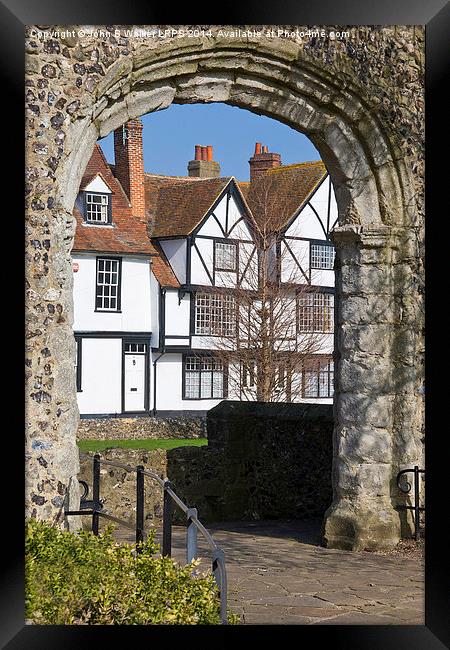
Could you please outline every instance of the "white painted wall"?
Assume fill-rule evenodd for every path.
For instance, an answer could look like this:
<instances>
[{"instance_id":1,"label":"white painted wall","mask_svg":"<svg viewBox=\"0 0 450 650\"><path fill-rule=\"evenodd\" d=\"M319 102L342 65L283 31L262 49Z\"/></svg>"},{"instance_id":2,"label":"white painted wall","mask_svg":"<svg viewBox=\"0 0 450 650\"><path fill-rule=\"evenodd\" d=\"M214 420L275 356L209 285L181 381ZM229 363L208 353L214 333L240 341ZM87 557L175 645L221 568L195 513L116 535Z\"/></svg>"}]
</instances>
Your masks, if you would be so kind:
<instances>
[{"instance_id":1,"label":"white painted wall","mask_svg":"<svg viewBox=\"0 0 450 650\"><path fill-rule=\"evenodd\" d=\"M241 220L237 225L234 225L243 215L238 205L233 196L231 196L229 204L228 221L228 229L230 232L230 238L240 239L247 240L252 240L253 238L247 225L245 220Z\"/></svg>"},{"instance_id":2,"label":"white painted wall","mask_svg":"<svg viewBox=\"0 0 450 650\"><path fill-rule=\"evenodd\" d=\"M333 270L321 269L311 269L311 285L330 287L334 287L335 283L335 276Z\"/></svg>"},{"instance_id":3,"label":"white painted wall","mask_svg":"<svg viewBox=\"0 0 450 650\"><path fill-rule=\"evenodd\" d=\"M309 202L314 208L319 215L319 219L312 208L307 204L299 214L287 230L285 235L293 237L301 237L315 239L325 239L324 229L327 233L328 195L331 183L329 175L322 183L311 198ZM330 231L335 224L338 216L337 205L333 189L331 184L330 219ZM323 228L320 226L322 222Z\"/></svg>"},{"instance_id":4,"label":"white painted wall","mask_svg":"<svg viewBox=\"0 0 450 650\"><path fill-rule=\"evenodd\" d=\"M195 284L207 286L211 286L211 282L199 256L195 248L192 246L191 253L191 284ZM212 278L213 258L213 239L204 239L196 237L195 239L195 243L200 254Z\"/></svg>"},{"instance_id":5,"label":"white painted wall","mask_svg":"<svg viewBox=\"0 0 450 650\"><path fill-rule=\"evenodd\" d=\"M214 213L217 218L217 220L211 214L207 219L199 230L197 234L202 236L213 237L224 237L223 233L217 221L218 220L224 230L225 228L225 213L224 202L226 202L226 196L223 198L214 212Z\"/></svg>"},{"instance_id":6,"label":"white painted wall","mask_svg":"<svg viewBox=\"0 0 450 650\"><path fill-rule=\"evenodd\" d=\"M74 298L74 323L73 327L75 331L151 331L152 320L151 309L150 267L149 259L137 258L122 256L121 312L95 312L96 270L96 256L88 254L74 254L71 259L79 264L79 270L73 274L74 282L73 292Z\"/></svg>"},{"instance_id":7,"label":"white painted wall","mask_svg":"<svg viewBox=\"0 0 450 650\"><path fill-rule=\"evenodd\" d=\"M309 275L310 243L308 241L286 238L287 243L292 252L292 255L283 242L281 244L281 273L283 282L297 282L302 284L306 282ZM297 265L296 260L299 264L306 275L306 279Z\"/></svg>"},{"instance_id":8,"label":"white painted wall","mask_svg":"<svg viewBox=\"0 0 450 650\"><path fill-rule=\"evenodd\" d=\"M108 186L103 180L99 174L84 188L84 192L90 192L105 193L112 194L111 190Z\"/></svg>"},{"instance_id":9,"label":"white painted wall","mask_svg":"<svg viewBox=\"0 0 450 650\"><path fill-rule=\"evenodd\" d=\"M151 318L152 346L157 347L159 342L159 288L160 286L153 273L150 274L151 312Z\"/></svg>"},{"instance_id":10,"label":"white painted wall","mask_svg":"<svg viewBox=\"0 0 450 650\"><path fill-rule=\"evenodd\" d=\"M121 382L122 360L122 339L106 339L84 338L82 342L82 361L81 384L82 392L77 392L77 397L80 414L108 414L121 413Z\"/></svg>"},{"instance_id":11,"label":"white painted wall","mask_svg":"<svg viewBox=\"0 0 450 650\"><path fill-rule=\"evenodd\" d=\"M185 238L181 239L161 240L159 242L176 276L181 285L186 283L186 258L187 242Z\"/></svg>"},{"instance_id":12,"label":"white painted wall","mask_svg":"<svg viewBox=\"0 0 450 650\"><path fill-rule=\"evenodd\" d=\"M179 302L178 290L171 290L167 289L165 299L166 310L165 313L165 331L166 335L182 335L189 336L190 314L190 294L186 293Z\"/></svg>"}]
</instances>

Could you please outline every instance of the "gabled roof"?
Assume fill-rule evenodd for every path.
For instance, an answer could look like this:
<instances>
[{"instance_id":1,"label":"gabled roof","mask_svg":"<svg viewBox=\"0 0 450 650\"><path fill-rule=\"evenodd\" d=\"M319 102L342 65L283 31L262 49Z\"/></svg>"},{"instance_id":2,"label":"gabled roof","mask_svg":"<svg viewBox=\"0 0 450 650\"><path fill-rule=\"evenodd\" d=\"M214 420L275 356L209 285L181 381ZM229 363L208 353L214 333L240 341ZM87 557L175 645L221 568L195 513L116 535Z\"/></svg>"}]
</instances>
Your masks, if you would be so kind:
<instances>
[{"instance_id":1,"label":"gabled roof","mask_svg":"<svg viewBox=\"0 0 450 650\"><path fill-rule=\"evenodd\" d=\"M239 186L253 215L261 230L266 227L272 232L281 230L287 226L292 218L296 214L326 176L327 171L322 161L314 161L279 167L271 169L257 177L250 183L239 182Z\"/></svg>"},{"instance_id":2,"label":"gabled roof","mask_svg":"<svg viewBox=\"0 0 450 650\"><path fill-rule=\"evenodd\" d=\"M148 235L146 222L133 216L129 202L118 180L114 177L99 145L96 144L81 181L80 188L85 187L96 175L101 174L103 179L111 190L113 225L111 226L85 224L83 216L76 206L74 212L77 222L73 251L92 251L110 253L156 254Z\"/></svg>"},{"instance_id":3,"label":"gabled roof","mask_svg":"<svg viewBox=\"0 0 450 650\"><path fill-rule=\"evenodd\" d=\"M233 177L210 178L210 179L164 176L145 174L145 186L146 208L150 223L150 233L152 237L158 237L188 236L201 221Z\"/></svg>"},{"instance_id":4,"label":"gabled roof","mask_svg":"<svg viewBox=\"0 0 450 650\"><path fill-rule=\"evenodd\" d=\"M95 178L100 177L110 190L112 191L111 188L108 183L103 174L99 172L95 172L90 174L86 174L86 171L83 176L82 181L80 185L80 191L86 190L84 189L88 187L88 186Z\"/></svg>"}]
</instances>

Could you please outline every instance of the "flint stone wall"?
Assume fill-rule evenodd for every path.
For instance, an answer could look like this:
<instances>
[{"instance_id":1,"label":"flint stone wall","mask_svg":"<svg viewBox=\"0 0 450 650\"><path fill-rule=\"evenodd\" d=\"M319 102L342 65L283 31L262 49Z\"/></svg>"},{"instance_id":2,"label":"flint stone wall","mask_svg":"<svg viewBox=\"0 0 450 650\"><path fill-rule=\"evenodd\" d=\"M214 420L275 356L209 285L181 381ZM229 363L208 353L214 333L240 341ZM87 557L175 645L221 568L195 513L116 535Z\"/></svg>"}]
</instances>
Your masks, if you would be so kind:
<instances>
[{"instance_id":1,"label":"flint stone wall","mask_svg":"<svg viewBox=\"0 0 450 650\"><path fill-rule=\"evenodd\" d=\"M77 435L78 440L137 439L160 439L197 438L206 436L206 418L172 418L164 419L149 417L137 417L135 418L112 418L80 419Z\"/></svg>"},{"instance_id":2,"label":"flint stone wall","mask_svg":"<svg viewBox=\"0 0 450 650\"><path fill-rule=\"evenodd\" d=\"M205 522L218 521L321 517L331 502L332 440L333 422L331 405L289 405L224 402L208 412L208 447L182 447L171 450L146 451L111 449L101 454L102 458L136 466L140 464L152 469L162 477L168 477L178 495L187 505L197 508L200 518ZM133 522L135 515L135 475L117 467L101 466L101 497L105 499L104 511ZM145 511L147 524L158 523L162 516L162 492L157 483L146 477L145 482L146 504ZM81 477L92 486L92 461L81 459ZM174 507L174 521L184 523L184 515Z\"/></svg>"}]
</instances>

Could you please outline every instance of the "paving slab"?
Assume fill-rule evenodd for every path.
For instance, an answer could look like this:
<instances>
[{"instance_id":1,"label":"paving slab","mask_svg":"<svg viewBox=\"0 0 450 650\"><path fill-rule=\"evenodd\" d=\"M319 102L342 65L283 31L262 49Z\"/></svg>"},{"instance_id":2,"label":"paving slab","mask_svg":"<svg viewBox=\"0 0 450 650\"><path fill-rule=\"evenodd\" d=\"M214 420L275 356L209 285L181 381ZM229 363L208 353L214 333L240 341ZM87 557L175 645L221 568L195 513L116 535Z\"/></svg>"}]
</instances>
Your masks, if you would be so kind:
<instances>
[{"instance_id":1,"label":"paving slab","mask_svg":"<svg viewBox=\"0 0 450 650\"><path fill-rule=\"evenodd\" d=\"M214 523L207 526L216 543L225 553L228 584L228 604L245 625L306 625L315 624L338 625L424 625L424 563L422 557L387 556L369 552L353 552L320 547L320 520L284 520L280 521L237 522ZM174 525L172 558L181 563L185 562L186 528ZM197 571L204 572L210 569L209 548L199 533L198 546L201 562ZM118 539L132 541L128 531L117 532ZM158 528L155 536L159 541L162 533Z\"/></svg>"}]
</instances>

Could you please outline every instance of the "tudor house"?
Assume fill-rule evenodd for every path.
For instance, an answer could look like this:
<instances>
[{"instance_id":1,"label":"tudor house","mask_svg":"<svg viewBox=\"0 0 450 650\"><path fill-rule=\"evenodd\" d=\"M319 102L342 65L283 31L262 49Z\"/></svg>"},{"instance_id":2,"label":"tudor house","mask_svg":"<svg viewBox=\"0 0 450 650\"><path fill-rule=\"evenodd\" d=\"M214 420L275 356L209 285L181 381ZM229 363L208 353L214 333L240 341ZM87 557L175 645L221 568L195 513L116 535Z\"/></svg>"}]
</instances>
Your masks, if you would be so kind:
<instances>
[{"instance_id":1,"label":"tudor house","mask_svg":"<svg viewBox=\"0 0 450 650\"><path fill-rule=\"evenodd\" d=\"M281 282L317 287L314 292L301 294L295 308L294 327L297 334L313 330L322 333L321 348L303 372L301 402L332 402L333 389L333 353L334 249L328 237L337 220L337 208L329 175L321 161L282 166L280 156L257 143L250 164L250 182L240 182L233 177L220 177L220 164L213 160L212 147L197 145L185 178L144 173L141 121L136 118L114 132L115 165L109 164L97 144L84 174L74 210L77 226L72 256L74 276L74 331L77 347L75 366L80 417L193 414L204 413L225 398L240 399L228 386L229 367L215 352L214 336L234 330L232 296L225 290L237 286L251 290L251 277L258 272L257 234L266 228L277 235L273 255ZM270 200L261 206L263 191L270 193Z\"/></svg>"}]
</instances>

